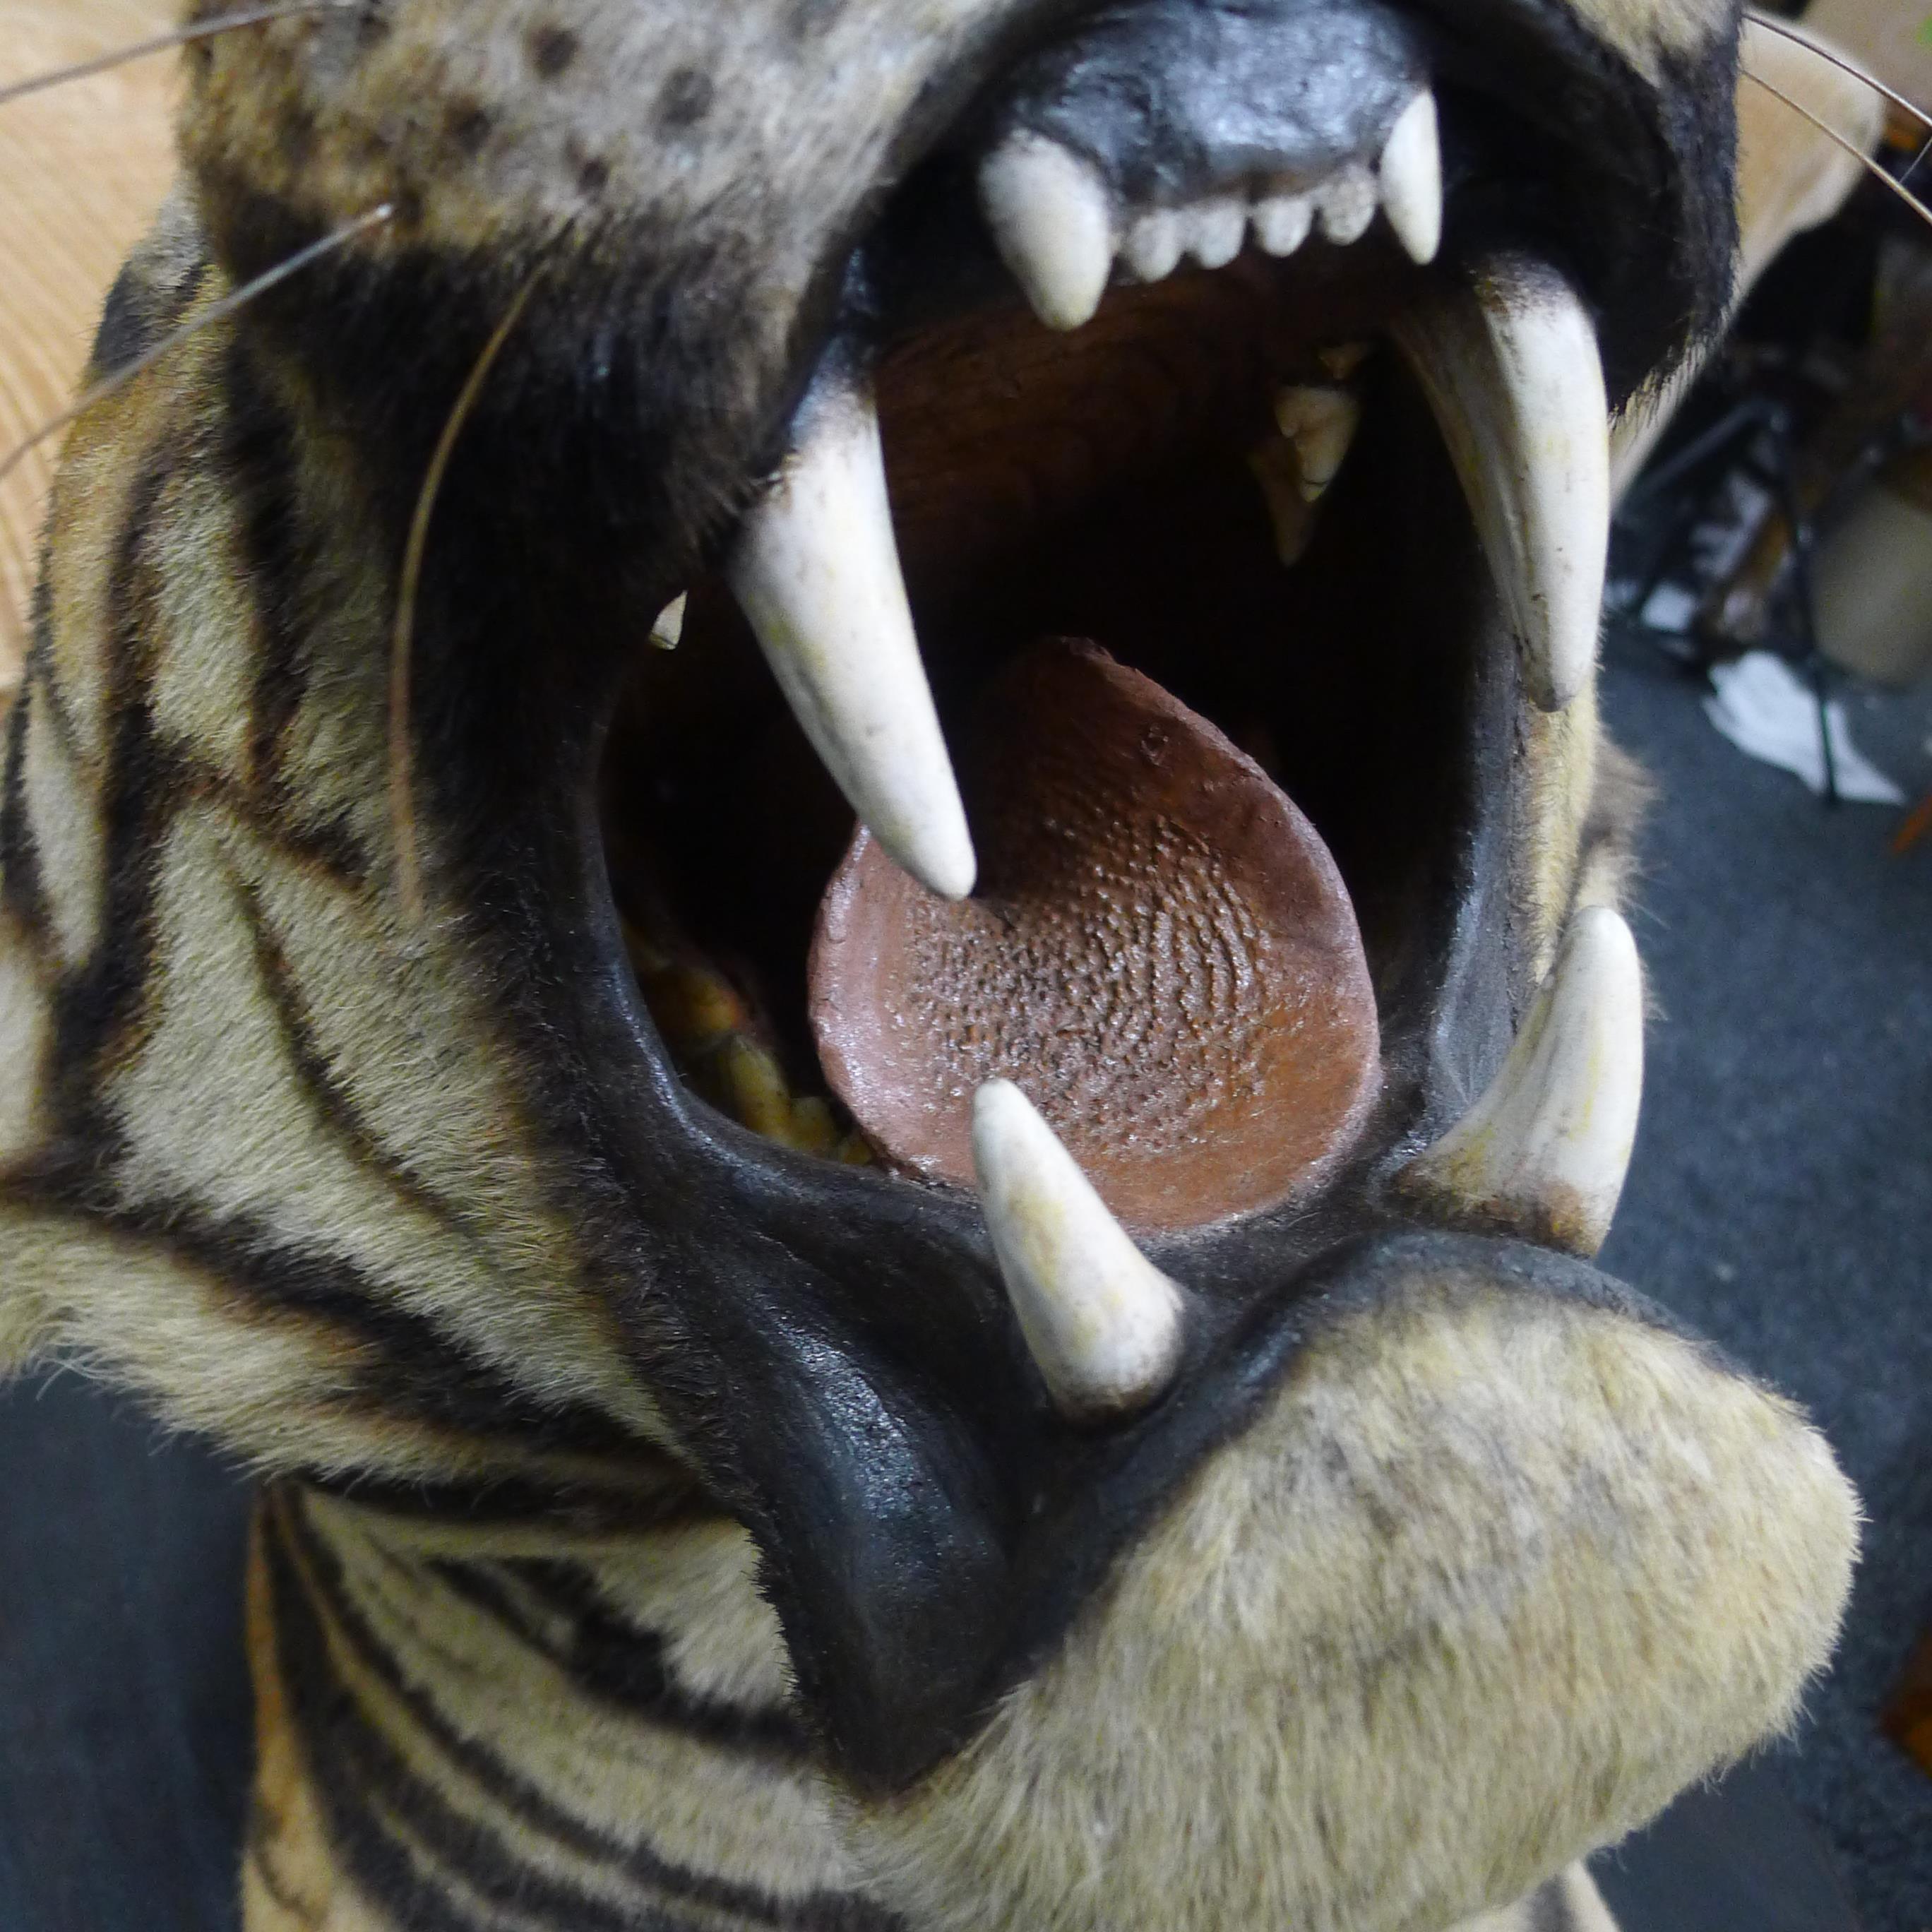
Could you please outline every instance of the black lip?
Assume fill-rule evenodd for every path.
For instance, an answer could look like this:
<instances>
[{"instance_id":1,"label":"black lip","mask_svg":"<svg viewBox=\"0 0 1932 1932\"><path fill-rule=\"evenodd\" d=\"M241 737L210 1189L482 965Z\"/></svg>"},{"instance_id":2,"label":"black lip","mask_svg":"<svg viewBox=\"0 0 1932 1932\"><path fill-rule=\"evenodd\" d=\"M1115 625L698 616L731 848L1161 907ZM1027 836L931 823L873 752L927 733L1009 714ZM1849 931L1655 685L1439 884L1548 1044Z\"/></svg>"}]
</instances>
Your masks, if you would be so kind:
<instances>
[{"instance_id":1,"label":"black lip","mask_svg":"<svg viewBox=\"0 0 1932 1932\"><path fill-rule=\"evenodd\" d=\"M1411 16L1378 0L1249 0L1238 8L1210 4L1178 9L1158 0L1126 0L1024 62L1004 84L982 137L988 146L1020 131L1044 135L1087 158L1120 197L1130 202L1172 204L1268 179L1312 184L1351 159L1373 163L1397 115L1428 77L1426 39Z\"/></svg>"}]
</instances>

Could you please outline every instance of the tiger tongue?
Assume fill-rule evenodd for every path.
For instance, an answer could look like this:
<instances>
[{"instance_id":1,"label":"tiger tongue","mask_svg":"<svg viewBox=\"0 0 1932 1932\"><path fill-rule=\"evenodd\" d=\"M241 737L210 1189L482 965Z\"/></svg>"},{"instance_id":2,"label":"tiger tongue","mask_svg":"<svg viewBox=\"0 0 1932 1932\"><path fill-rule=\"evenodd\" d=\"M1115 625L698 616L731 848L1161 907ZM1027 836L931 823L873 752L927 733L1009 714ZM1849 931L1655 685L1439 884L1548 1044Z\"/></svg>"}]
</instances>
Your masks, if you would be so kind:
<instances>
[{"instance_id":1,"label":"tiger tongue","mask_svg":"<svg viewBox=\"0 0 1932 1932\"><path fill-rule=\"evenodd\" d=\"M1118 1215L1142 1228L1192 1227L1289 1199L1324 1178L1346 1152L1372 1103L1378 1077L1377 1012L1353 910L1332 857L1307 820L1250 758L1156 684L1090 644L1060 639L1034 646L1006 668L986 694L962 773L980 861L979 892L961 903L938 898L898 868L861 828L822 902L809 972L812 1021L827 1078L868 1137L893 1163L931 1180L971 1186L970 1103L981 1082L1003 1076L1027 1092Z\"/></svg>"}]
</instances>

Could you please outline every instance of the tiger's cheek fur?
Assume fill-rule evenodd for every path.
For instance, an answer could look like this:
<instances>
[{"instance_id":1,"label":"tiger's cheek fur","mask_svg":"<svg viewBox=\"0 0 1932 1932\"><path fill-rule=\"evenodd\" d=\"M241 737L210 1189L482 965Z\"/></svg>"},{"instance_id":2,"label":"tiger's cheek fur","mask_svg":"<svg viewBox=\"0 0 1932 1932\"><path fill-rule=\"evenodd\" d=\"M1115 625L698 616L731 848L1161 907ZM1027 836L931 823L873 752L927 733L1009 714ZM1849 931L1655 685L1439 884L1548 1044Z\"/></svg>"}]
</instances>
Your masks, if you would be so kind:
<instances>
[{"instance_id":1,"label":"tiger's cheek fur","mask_svg":"<svg viewBox=\"0 0 1932 1932\"><path fill-rule=\"evenodd\" d=\"M1300 1362L1246 1438L1204 1468L1048 1667L1010 1697L982 1738L901 1802L854 1808L850 1826L884 1894L923 1927L1028 1932L1145 1922L1147 1900L1161 1899L1162 1932L1429 1932L1520 1897L1570 1860L1637 1826L1682 1787L1791 1721L1802 1686L1828 1655L1846 1598L1856 1538L1856 1502L1823 1442L1786 1403L1714 1366L1694 1345L1603 1309L1500 1294L1478 1280L1417 1277L1381 1309L1344 1318Z\"/></svg>"}]
</instances>

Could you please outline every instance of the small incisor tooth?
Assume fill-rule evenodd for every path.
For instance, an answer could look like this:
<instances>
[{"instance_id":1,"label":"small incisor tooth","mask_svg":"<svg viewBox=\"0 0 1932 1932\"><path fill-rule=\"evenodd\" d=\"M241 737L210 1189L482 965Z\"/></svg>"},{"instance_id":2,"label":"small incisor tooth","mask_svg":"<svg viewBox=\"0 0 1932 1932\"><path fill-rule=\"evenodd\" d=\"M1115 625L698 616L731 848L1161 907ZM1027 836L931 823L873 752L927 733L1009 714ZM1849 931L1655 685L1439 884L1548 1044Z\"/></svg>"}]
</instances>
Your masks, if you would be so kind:
<instances>
[{"instance_id":1,"label":"small incisor tooth","mask_svg":"<svg viewBox=\"0 0 1932 1932\"><path fill-rule=\"evenodd\" d=\"M1096 170L1064 146L1039 135L1022 133L1007 137L980 165L979 186L982 208L1003 260L1020 284L1040 321L1056 329L1071 330L1088 321L1096 310L1107 284L1115 246L1110 196Z\"/></svg>"},{"instance_id":2,"label":"small incisor tooth","mask_svg":"<svg viewBox=\"0 0 1932 1932\"><path fill-rule=\"evenodd\" d=\"M1245 202L1238 196L1221 196L1198 204L1191 212L1190 249L1203 268L1214 269L1223 266L1239 254L1246 227L1247 215Z\"/></svg>"},{"instance_id":3,"label":"small incisor tooth","mask_svg":"<svg viewBox=\"0 0 1932 1932\"><path fill-rule=\"evenodd\" d=\"M1315 205L1312 194L1268 194L1257 203L1252 218L1257 242L1265 252L1276 257L1293 255L1306 238L1314 221Z\"/></svg>"},{"instance_id":4,"label":"small incisor tooth","mask_svg":"<svg viewBox=\"0 0 1932 1932\"><path fill-rule=\"evenodd\" d=\"M1350 244L1364 236L1373 220L1378 202L1376 182L1366 167L1359 164L1348 164L1315 190L1316 209L1323 235L1330 243Z\"/></svg>"},{"instance_id":5,"label":"small incisor tooth","mask_svg":"<svg viewBox=\"0 0 1932 1932\"><path fill-rule=\"evenodd\" d=\"M1131 224L1122 255L1130 272L1142 283L1154 283L1166 278L1178 266L1186 247L1186 236L1180 211L1162 208L1141 215Z\"/></svg>"},{"instance_id":6,"label":"small incisor tooth","mask_svg":"<svg viewBox=\"0 0 1932 1932\"><path fill-rule=\"evenodd\" d=\"M1360 406L1352 391L1338 386L1305 385L1286 387L1278 392L1274 401L1274 416L1282 436L1292 446L1298 463L1299 490L1310 503L1321 496L1337 476L1360 424Z\"/></svg>"},{"instance_id":7,"label":"small incisor tooth","mask_svg":"<svg viewBox=\"0 0 1932 1932\"><path fill-rule=\"evenodd\" d=\"M1069 1153L1018 1086L1004 1079L986 1081L975 1094L971 1133L974 1163L994 1249L1024 1336L1057 1406L1072 1420L1098 1420L1132 1414L1153 1402L1168 1386L1178 1366L1184 1332L1180 1291L1139 1252Z\"/></svg>"}]
</instances>

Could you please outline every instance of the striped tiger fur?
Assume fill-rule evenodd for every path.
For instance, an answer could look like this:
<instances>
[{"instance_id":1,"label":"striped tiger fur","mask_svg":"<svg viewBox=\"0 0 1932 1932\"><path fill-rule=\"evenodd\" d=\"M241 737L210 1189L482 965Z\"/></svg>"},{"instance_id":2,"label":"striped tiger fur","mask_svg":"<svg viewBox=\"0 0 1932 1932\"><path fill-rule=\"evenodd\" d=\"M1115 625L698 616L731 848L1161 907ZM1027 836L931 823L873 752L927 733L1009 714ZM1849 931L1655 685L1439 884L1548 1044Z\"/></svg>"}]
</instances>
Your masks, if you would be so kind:
<instances>
[{"instance_id":1,"label":"striped tiger fur","mask_svg":"<svg viewBox=\"0 0 1932 1932\"><path fill-rule=\"evenodd\" d=\"M766 476L853 242L922 150L1028 44L1084 10L1012 0L360 2L203 42L182 126L186 183L110 298L94 374L164 353L79 419L62 465L0 811L0 1361L64 1359L137 1390L171 1423L212 1434L262 1475L248 1589L260 1759L242 1883L249 1932L638 1932L659 1928L1219 1932L1600 1932L1610 1922L1577 1861L1790 1720L1834 1637L1856 1541L1854 1498L1800 1414L1538 1229L1373 1199L1271 1227L1273 1300L1249 1293L1258 1249L1215 1264L1225 1310L1150 1415L1098 1433L1058 1419L1014 1323L974 1202L762 1138L697 1095L629 970L587 780L638 640ZM1619 398L1721 306L1732 16L1712 0L1484 0L1439 20L1530 71L1568 73L1604 248L1590 259L1606 374ZM1627 866L1630 788L1585 695L1546 713L1506 693L1492 717L1494 875L1467 932L1491 1005L1390 1062L1408 1151L1453 1120L1496 1066L1577 908L1615 901ZM392 810L400 567L454 401L514 315L446 476L412 606L412 814ZM218 306L250 276L380 208L386 221L236 314ZM424 906L400 890L404 836L420 852ZM1178 1275L1206 1248L1155 1246Z\"/></svg>"}]
</instances>

